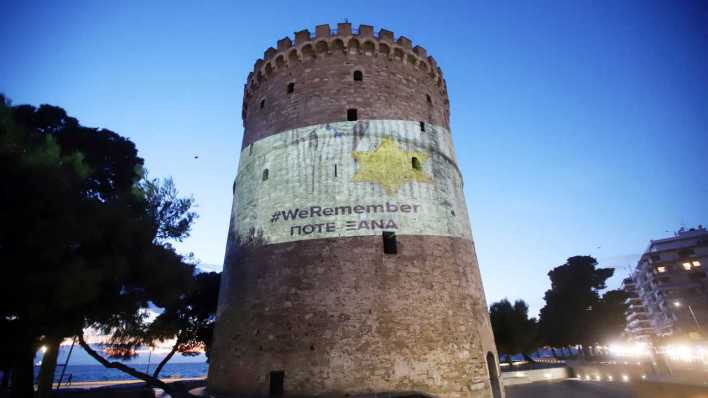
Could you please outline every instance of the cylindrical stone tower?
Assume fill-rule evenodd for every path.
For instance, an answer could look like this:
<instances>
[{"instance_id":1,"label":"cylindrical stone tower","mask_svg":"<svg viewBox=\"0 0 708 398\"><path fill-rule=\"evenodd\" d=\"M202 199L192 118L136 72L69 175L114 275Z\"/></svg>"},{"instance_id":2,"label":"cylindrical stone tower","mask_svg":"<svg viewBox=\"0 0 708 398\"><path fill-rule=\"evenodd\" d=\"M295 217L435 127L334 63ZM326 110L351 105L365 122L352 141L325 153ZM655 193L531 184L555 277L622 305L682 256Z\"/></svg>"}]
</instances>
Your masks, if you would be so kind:
<instances>
[{"instance_id":1,"label":"cylindrical stone tower","mask_svg":"<svg viewBox=\"0 0 708 398\"><path fill-rule=\"evenodd\" d=\"M457 165L449 128L449 105L445 82L435 60L403 35L395 41L393 32L364 25L353 31L349 23L340 23L335 32L327 25L317 26L314 36L306 30L295 33L295 43L285 37L256 62L245 87L242 115L245 128L234 197L208 381L209 391L214 395L301 396L417 392L443 397L501 397L497 358L464 198L462 177Z\"/></svg>"}]
</instances>

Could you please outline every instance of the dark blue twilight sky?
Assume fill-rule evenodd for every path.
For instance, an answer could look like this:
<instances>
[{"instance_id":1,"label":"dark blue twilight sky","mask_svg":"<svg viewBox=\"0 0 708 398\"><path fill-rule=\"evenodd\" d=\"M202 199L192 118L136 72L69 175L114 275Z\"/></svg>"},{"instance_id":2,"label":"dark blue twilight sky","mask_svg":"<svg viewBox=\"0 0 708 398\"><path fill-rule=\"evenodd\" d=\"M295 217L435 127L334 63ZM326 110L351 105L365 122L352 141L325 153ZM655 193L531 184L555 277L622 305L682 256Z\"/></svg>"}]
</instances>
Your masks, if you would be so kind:
<instances>
[{"instance_id":1,"label":"dark blue twilight sky","mask_svg":"<svg viewBox=\"0 0 708 398\"><path fill-rule=\"evenodd\" d=\"M708 15L706 3L630 1L487 2L343 1L251 2L6 1L0 5L0 89L16 103L60 105L85 125L109 128L134 140L153 176L173 176L181 191L195 196L200 216L190 239L179 247L220 269L231 203L231 191L242 135L240 112L244 80L256 59L278 39L317 24L349 21L387 28L427 48L442 68L449 86L453 137L456 145L488 300L524 298L535 314L543 304L542 293L550 286L545 272L574 254L596 255L603 266L616 266L619 275L609 285L615 287L652 238L666 237L680 227L708 223L708 194L706 152L708 148Z\"/></svg>"}]
</instances>

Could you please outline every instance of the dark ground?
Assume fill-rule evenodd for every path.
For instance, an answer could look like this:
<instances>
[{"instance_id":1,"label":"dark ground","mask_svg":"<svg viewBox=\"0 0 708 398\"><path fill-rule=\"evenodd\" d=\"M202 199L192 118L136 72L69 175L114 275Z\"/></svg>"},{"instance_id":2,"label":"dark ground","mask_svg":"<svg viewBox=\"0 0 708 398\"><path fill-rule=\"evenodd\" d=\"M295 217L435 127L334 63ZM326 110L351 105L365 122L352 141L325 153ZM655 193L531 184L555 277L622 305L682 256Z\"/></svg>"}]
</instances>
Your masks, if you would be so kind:
<instances>
[{"instance_id":1,"label":"dark ground","mask_svg":"<svg viewBox=\"0 0 708 398\"><path fill-rule=\"evenodd\" d=\"M708 388L696 388L692 387L678 388L674 386L651 383L611 383L605 382L583 381L570 379L555 381L533 383L506 387L506 398L513 398L708 398ZM154 390L142 386L133 386L129 387L110 387L87 390L66 390L54 396L60 398L142 398L155 397ZM7 391L0 391L0 398L7 397ZM197 383L189 387L198 387Z\"/></svg>"},{"instance_id":2,"label":"dark ground","mask_svg":"<svg viewBox=\"0 0 708 398\"><path fill-rule=\"evenodd\" d=\"M708 398L708 381L703 386L680 384L636 381L632 383L584 381L570 379L547 382L538 382L524 385L510 386L506 388L507 398L534 398L538 397L559 398L593 398L597 397L608 398Z\"/></svg>"},{"instance_id":3,"label":"dark ground","mask_svg":"<svg viewBox=\"0 0 708 398\"><path fill-rule=\"evenodd\" d=\"M572 380L564 380L553 382L540 382L506 387L506 394L507 398L592 398L639 398L633 391L632 385L621 383L613 383L591 382Z\"/></svg>"}]
</instances>

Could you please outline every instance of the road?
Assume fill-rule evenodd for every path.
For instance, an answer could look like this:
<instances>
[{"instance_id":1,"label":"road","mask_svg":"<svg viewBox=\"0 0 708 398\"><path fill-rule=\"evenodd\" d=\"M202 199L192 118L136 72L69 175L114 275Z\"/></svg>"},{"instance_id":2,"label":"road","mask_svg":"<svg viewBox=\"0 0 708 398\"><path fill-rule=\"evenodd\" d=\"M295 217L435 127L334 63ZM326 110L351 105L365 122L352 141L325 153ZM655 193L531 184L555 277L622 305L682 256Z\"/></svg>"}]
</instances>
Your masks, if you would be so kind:
<instances>
[{"instance_id":1,"label":"road","mask_svg":"<svg viewBox=\"0 0 708 398\"><path fill-rule=\"evenodd\" d=\"M636 398L631 385L623 383L613 383L593 382L573 380L562 380L564 381L546 382L540 382L506 387L506 398L513 398L575 398Z\"/></svg>"}]
</instances>

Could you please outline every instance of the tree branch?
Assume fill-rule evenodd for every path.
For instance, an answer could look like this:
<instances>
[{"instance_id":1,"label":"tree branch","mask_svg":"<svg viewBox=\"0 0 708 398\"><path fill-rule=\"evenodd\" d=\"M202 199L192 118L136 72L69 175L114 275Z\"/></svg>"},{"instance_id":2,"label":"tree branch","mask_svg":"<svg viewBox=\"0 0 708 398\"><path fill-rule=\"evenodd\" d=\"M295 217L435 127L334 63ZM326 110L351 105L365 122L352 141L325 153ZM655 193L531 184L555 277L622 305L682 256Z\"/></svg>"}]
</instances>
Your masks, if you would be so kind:
<instances>
[{"instance_id":1,"label":"tree branch","mask_svg":"<svg viewBox=\"0 0 708 398\"><path fill-rule=\"evenodd\" d=\"M79 344L90 356L107 368L117 369L145 382L150 386L162 389L173 397L190 397L192 396L183 386L176 383L171 383L169 384L147 374L139 371L122 363L114 361L110 361L103 357L84 341L83 334L79 334Z\"/></svg>"},{"instance_id":2,"label":"tree branch","mask_svg":"<svg viewBox=\"0 0 708 398\"><path fill-rule=\"evenodd\" d=\"M167 363L173 356L177 351L178 347L180 343L178 338L172 348L170 352L158 365L154 371L152 377L157 378L159 377L159 374L163 368Z\"/></svg>"}]
</instances>

